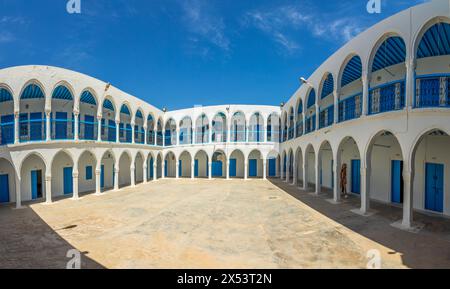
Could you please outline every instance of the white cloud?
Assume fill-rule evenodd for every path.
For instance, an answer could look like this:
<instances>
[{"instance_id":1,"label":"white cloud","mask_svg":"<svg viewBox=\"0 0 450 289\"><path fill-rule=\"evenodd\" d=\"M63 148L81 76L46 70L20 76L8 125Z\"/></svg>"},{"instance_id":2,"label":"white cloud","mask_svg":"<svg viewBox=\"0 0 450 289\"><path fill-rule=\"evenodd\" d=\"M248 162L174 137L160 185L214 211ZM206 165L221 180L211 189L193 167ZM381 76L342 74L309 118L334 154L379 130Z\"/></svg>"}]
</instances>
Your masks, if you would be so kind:
<instances>
[{"instance_id":1,"label":"white cloud","mask_svg":"<svg viewBox=\"0 0 450 289\"><path fill-rule=\"evenodd\" d=\"M306 32L317 38L324 39L335 42L347 42L361 32L365 26L356 19L347 17L338 17L321 13L311 12L307 12L302 6L290 5L264 11L258 10L247 13L244 18L244 23L247 27L252 26L269 35L272 39L289 53L293 53L301 48L301 33Z\"/></svg>"},{"instance_id":2,"label":"white cloud","mask_svg":"<svg viewBox=\"0 0 450 289\"><path fill-rule=\"evenodd\" d=\"M204 41L217 47L225 51L230 51L230 41L226 35L225 32L226 27L223 18L215 14L207 4L207 2L195 0L182 2L182 7L184 14L184 21L189 32L194 36L190 38L192 45L200 46L200 43ZM204 53L210 50L201 46L200 50Z\"/></svg>"}]
</instances>

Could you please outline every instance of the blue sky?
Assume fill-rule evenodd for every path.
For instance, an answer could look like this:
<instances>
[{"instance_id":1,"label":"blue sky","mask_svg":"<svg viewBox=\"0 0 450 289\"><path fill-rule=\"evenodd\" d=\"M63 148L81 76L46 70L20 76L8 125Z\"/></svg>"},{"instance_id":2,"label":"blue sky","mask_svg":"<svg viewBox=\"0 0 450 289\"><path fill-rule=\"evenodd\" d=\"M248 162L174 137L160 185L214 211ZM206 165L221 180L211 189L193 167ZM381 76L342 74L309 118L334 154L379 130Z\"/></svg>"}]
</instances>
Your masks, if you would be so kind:
<instances>
[{"instance_id":1,"label":"blue sky","mask_svg":"<svg viewBox=\"0 0 450 289\"><path fill-rule=\"evenodd\" d=\"M310 0L287 1L283 0L81 0L81 15L66 13L66 0L0 0L0 67L32 64L51 65L75 70L103 80L160 108L166 107L170 110L191 107L195 105L234 104L260 104L277 105L283 101L287 101L299 86L299 76L308 76L327 58L336 50L355 35L386 17L423 1L419 0L381 0L384 7L379 15L367 14L366 9L367 0L314 1Z\"/></svg>"}]
</instances>

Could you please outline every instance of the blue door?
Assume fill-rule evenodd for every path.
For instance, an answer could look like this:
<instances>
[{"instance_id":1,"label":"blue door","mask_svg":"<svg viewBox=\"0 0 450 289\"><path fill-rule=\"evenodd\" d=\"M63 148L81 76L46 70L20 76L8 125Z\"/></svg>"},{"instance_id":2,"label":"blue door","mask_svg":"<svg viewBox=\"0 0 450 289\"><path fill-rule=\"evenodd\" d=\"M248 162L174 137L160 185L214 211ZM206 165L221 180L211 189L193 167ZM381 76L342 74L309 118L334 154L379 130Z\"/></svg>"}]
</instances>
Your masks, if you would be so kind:
<instances>
[{"instance_id":1,"label":"blue door","mask_svg":"<svg viewBox=\"0 0 450 289\"><path fill-rule=\"evenodd\" d=\"M351 163L351 188L352 192L356 194L360 194L361 192L361 175L360 177L361 164L360 160L352 160Z\"/></svg>"},{"instance_id":2,"label":"blue door","mask_svg":"<svg viewBox=\"0 0 450 289\"><path fill-rule=\"evenodd\" d=\"M168 162L166 159L164 162L164 176L167 177L168 175Z\"/></svg>"},{"instance_id":3,"label":"blue door","mask_svg":"<svg viewBox=\"0 0 450 289\"><path fill-rule=\"evenodd\" d=\"M154 169L153 165L154 167L154 161L152 157L150 160L150 179L153 179L154 173Z\"/></svg>"},{"instance_id":4,"label":"blue door","mask_svg":"<svg viewBox=\"0 0 450 289\"><path fill-rule=\"evenodd\" d=\"M116 124L114 120L109 120L108 123L108 141L111 142L116 142Z\"/></svg>"},{"instance_id":5,"label":"blue door","mask_svg":"<svg viewBox=\"0 0 450 289\"><path fill-rule=\"evenodd\" d=\"M56 112L55 129L55 139L61 140L62 139L67 139L67 113L65 112Z\"/></svg>"},{"instance_id":6,"label":"blue door","mask_svg":"<svg viewBox=\"0 0 450 289\"><path fill-rule=\"evenodd\" d=\"M403 179L402 175L403 167L403 161L395 160L392 161L391 170L391 190L392 200L391 198L392 203L402 204L403 202Z\"/></svg>"},{"instance_id":7,"label":"blue door","mask_svg":"<svg viewBox=\"0 0 450 289\"><path fill-rule=\"evenodd\" d=\"M73 192L73 168L71 167L67 167L63 169L64 178L63 176L63 179L64 195L72 194Z\"/></svg>"},{"instance_id":8,"label":"blue door","mask_svg":"<svg viewBox=\"0 0 450 289\"><path fill-rule=\"evenodd\" d=\"M105 187L104 182L104 165L101 165L101 173L100 180L101 188L104 188Z\"/></svg>"},{"instance_id":9,"label":"blue door","mask_svg":"<svg viewBox=\"0 0 450 289\"><path fill-rule=\"evenodd\" d=\"M223 166L221 161L214 161L212 164L212 177L220 177L224 176L222 174L223 170Z\"/></svg>"},{"instance_id":10,"label":"blue door","mask_svg":"<svg viewBox=\"0 0 450 289\"><path fill-rule=\"evenodd\" d=\"M43 126L42 113L30 113L30 141L36 141L43 140L44 138L42 131L43 133Z\"/></svg>"},{"instance_id":11,"label":"blue door","mask_svg":"<svg viewBox=\"0 0 450 289\"><path fill-rule=\"evenodd\" d=\"M38 185L39 181L38 176L39 176L39 172L35 170L36 171L31 171L31 188L32 200L36 200L38 197L38 193L39 189Z\"/></svg>"},{"instance_id":12,"label":"blue door","mask_svg":"<svg viewBox=\"0 0 450 289\"><path fill-rule=\"evenodd\" d=\"M1 140L0 144L3 145L10 144L14 143L14 115L6 115L1 117Z\"/></svg>"},{"instance_id":13,"label":"blue door","mask_svg":"<svg viewBox=\"0 0 450 289\"><path fill-rule=\"evenodd\" d=\"M182 160L179 160L179 169L178 173L179 177L182 177Z\"/></svg>"},{"instance_id":14,"label":"blue door","mask_svg":"<svg viewBox=\"0 0 450 289\"><path fill-rule=\"evenodd\" d=\"M331 163L331 181L332 187L334 190L334 173L333 169L334 165L334 160L332 160Z\"/></svg>"},{"instance_id":15,"label":"blue door","mask_svg":"<svg viewBox=\"0 0 450 289\"><path fill-rule=\"evenodd\" d=\"M194 163L194 176L197 177L199 176L199 164L197 158Z\"/></svg>"},{"instance_id":16,"label":"blue door","mask_svg":"<svg viewBox=\"0 0 450 289\"><path fill-rule=\"evenodd\" d=\"M283 164L283 170L285 176L286 174L287 162L287 158L285 154Z\"/></svg>"},{"instance_id":17,"label":"blue door","mask_svg":"<svg viewBox=\"0 0 450 289\"><path fill-rule=\"evenodd\" d=\"M230 177L236 177L237 175L237 160L235 159L230 159L230 164L229 173Z\"/></svg>"},{"instance_id":18,"label":"blue door","mask_svg":"<svg viewBox=\"0 0 450 289\"><path fill-rule=\"evenodd\" d=\"M249 177L257 177L257 160L255 159L250 159L249 162Z\"/></svg>"},{"instance_id":19,"label":"blue door","mask_svg":"<svg viewBox=\"0 0 450 289\"><path fill-rule=\"evenodd\" d=\"M443 203L444 199L443 196L444 192L443 188L444 184L444 165L440 164L426 163L426 186L425 209L432 211L439 212L443 213Z\"/></svg>"},{"instance_id":20,"label":"blue door","mask_svg":"<svg viewBox=\"0 0 450 289\"><path fill-rule=\"evenodd\" d=\"M9 203L10 199L9 198L9 183L8 176L7 174L5 175L0 175L0 203Z\"/></svg>"},{"instance_id":21,"label":"blue door","mask_svg":"<svg viewBox=\"0 0 450 289\"><path fill-rule=\"evenodd\" d=\"M269 159L269 177L276 177L276 159Z\"/></svg>"}]
</instances>

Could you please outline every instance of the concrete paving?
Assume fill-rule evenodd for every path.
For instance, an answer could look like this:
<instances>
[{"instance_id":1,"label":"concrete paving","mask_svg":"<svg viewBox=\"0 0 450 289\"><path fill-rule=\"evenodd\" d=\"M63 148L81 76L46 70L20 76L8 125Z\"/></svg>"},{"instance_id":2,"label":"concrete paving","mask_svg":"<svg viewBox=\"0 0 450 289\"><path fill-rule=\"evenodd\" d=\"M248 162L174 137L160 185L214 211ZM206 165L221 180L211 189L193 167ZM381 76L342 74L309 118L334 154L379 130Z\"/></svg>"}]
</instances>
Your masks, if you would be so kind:
<instances>
[{"instance_id":1,"label":"concrete paving","mask_svg":"<svg viewBox=\"0 0 450 289\"><path fill-rule=\"evenodd\" d=\"M366 268L368 261L367 254L370 249L380 250L382 268L450 268L450 221L446 219L420 216L425 225L423 230L417 234L398 230L390 225L397 220L400 209L383 206L375 208L378 213L370 217L359 216L349 211L359 206L356 197L337 205L327 202L329 195L313 196L281 181L243 180L173 180L167 179L114 192L107 192L101 196L87 195L80 200L62 199L51 205L37 203L27 205L24 209L16 210L9 206L0 208L0 268L65 268L68 260L66 256L67 251L74 248L82 252L82 268Z\"/></svg>"}]
</instances>

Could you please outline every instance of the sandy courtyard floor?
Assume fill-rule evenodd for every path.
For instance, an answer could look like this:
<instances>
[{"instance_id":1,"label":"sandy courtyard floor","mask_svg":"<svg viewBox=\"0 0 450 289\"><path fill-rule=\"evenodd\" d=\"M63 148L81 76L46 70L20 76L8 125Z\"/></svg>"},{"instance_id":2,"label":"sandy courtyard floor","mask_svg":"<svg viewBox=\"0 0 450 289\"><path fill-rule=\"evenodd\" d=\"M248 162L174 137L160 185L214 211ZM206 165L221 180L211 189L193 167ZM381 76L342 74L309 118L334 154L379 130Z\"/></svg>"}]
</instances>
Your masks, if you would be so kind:
<instances>
[{"instance_id":1,"label":"sandy courtyard floor","mask_svg":"<svg viewBox=\"0 0 450 289\"><path fill-rule=\"evenodd\" d=\"M450 243L447 235L413 234L395 229L378 217L365 218L349 212L352 204L331 205L322 198L312 196L293 187L261 180L212 180L161 180L157 182L107 193L101 196L87 195L77 202L70 199L57 200L53 205L33 204L19 211L6 206L0 209L0 268L65 268L68 259L65 253L74 247L83 253L82 268L365 268L368 261L367 252L372 249L380 250L383 268L424 267L450 267ZM373 229L385 235L386 240L404 238L406 242L411 242L412 238L419 238L416 242L426 242L424 252L430 254L429 258L409 256L414 262L404 258L404 253L377 238L364 233L371 225L370 221L374 224ZM429 263L434 254L432 250L438 250L442 260ZM323 214L328 207L337 214ZM304 201L295 195L302 194ZM322 207L313 207L320 202Z\"/></svg>"}]
</instances>

